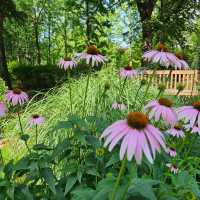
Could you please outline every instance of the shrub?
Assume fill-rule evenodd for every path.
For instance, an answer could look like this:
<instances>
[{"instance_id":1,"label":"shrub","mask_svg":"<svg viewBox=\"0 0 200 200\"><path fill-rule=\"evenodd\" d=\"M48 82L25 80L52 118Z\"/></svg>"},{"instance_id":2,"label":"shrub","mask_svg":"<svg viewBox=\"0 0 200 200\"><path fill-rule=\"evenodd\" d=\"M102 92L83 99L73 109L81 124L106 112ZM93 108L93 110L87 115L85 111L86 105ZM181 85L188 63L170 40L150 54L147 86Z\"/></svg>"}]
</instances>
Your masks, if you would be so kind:
<instances>
[{"instance_id":1,"label":"shrub","mask_svg":"<svg viewBox=\"0 0 200 200\"><path fill-rule=\"evenodd\" d=\"M16 65L12 70L12 75L16 83L19 84L19 82L22 86L24 88L27 90L40 90L50 88L52 87L61 80L64 76L63 72L61 70L60 71L56 65L43 65L39 66L23 65Z\"/></svg>"},{"instance_id":2,"label":"shrub","mask_svg":"<svg viewBox=\"0 0 200 200\"><path fill-rule=\"evenodd\" d=\"M4 80L0 78L0 100L2 100L7 88L6 88Z\"/></svg>"},{"instance_id":3,"label":"shrub","mask_svg":"<svg viewBox=\"0 0 200 200\"><path fill-rule=\"evenodd\" d=\"M66 72L61 69L59 69L57 65L42 65L38 66L24 65L17 65L12 68L11 69L11 73L14 80L14 84L20 85L20 86L26 90L39 90L48 89L53 87L58 84L63 83L64 79L65 81L67 76ZM72 70L72 74L74 78L78 78L79 77L83 74L87 74L88 72L88 66L84 63L80 63L76 69L77 70ZM100 67L94 67L93 70L99 70L102 68Z\"/></svg>"}]
</instances>

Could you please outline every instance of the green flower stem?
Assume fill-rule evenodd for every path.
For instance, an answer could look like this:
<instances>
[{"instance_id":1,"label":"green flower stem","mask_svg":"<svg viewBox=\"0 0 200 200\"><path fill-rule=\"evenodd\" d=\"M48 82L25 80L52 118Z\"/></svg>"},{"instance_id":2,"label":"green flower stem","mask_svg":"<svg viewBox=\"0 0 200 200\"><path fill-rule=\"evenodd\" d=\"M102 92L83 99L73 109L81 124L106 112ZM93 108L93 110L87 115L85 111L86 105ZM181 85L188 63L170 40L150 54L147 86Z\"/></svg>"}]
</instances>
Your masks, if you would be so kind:
<instances>
[{"instance_id":1,"label":"green flower stem","mask_svg":"<svg viewBox=\"0 0 200 200\"><path fill-rule=\"evenodd\" d=\"M167 83L170 79L173 69L170 69L170 71L168 75L166 81L166 85Z\"/></svg>"},{"instance_id":2,"label":"green flower stem","mask_svg":"<svg viewBox=\"0 0 200 200\"><path fill-rule=\"evenodd\" d=\"M37 123L35 127L36 129L36 139L35 137L36 141L36 146L38 143L38 128Z\"/></svg>"},{"instance_id":3,"label":"green flower stem","mask_svg":"<svg viewBox=\"0 0 200 200\"><path fill-rule=\"evenodd\" d=\"M69 87L69 92L70 104L70 108L71 114L73 109L72 105L73 107L72 100L72 91L71 82L70 69L68 69L67 72L68 79Z\"/></svg>"},{"instance_id":4,"label":"green flower stem","mask_svg":"<svg viewBox=\"0 0 200 200\"><path fill-rule=\"evenodd\" d=\"M137 91L134 99L135 99L134 102L133 107L133 111L135 108L135 107L137 100L139 92L142 87L141 83Z\"/></svg>"},{"instance_id":5,"label":"green flower stem","mask_svg":"<svg viewBox=\"0 0 200 200\"><path fill-rule=\"evenodd\" d=\"M128 192L128 189L131 184L133 184L133 181L132 181L135 176L137 177L137 165L133 165L131 170L132 170L129 178L129 182L126 188L125 189L124 194L123 192L122 200L125 200L127 192ZM134 173L134 168L133 170L134 166L136 169L136 173Z\"/></svg>"},{"instance_id":6,"label":"green flower stem","mask_svg":"<svg viewBox=\"0 0 200 200\"><path fill-rule=\"evenodd\" d=\"M18 118L19 123L21 131L20 134L21 137L24 133L21 121L21 118L19 112L17 112ZM23 141L25 142L25 145L29 153L31 153L31 151L29 147L28 146L27 141Z\"/></svg>"},{"instance_id":7,"label":"green flower stem","mask_svg":"<svg viewBox=\"0 0 200 200\"><path fill-rule=\"evenodd\" d=\"M127 82L127 78L126 76L122 84L121 85L119 93L118 101L121 101L121 97L126 83Z\"/></svg>"},{"instance_id":8,"label":"green flower stem","mask_svg":"<svg viewBox=\"0 0 200 200\"><path fill-rule=\"evenodd\" d=\"M148 92L150 87L151 87L153 80L153 79L156 74L156 72L157 68L155 67L151 76L150 77L149 81L147 85L146 89L144 93L143 100L141 104L140 109L141 110L146 98L146 96Z\"/></svg>"},{"instance_id":9,"label":"green flower stem","mask_svg":"<svg viewBox=\"0 0 200 200\"><path fill-rule=\"evenodd\" d=\"M83 105L83 116L85 116L86 112L85 114L86 110L86 105L87 95L89 87L90 75L90 70L89 73L87 77L86 87L84 96Z\"/></svg>"},{"instance_id":10,"label":"green flower stem","mask_svg":"<svg viewBox=\"0 0 200 200\"><path fill-rule=\"evenodd\" d=\"M112 193L111 200L115 200L116 195L120 182L121 179L124 173L127 161L125 158L122 162L118 176L115 184L114 189Z\"/></svg>"},{"instance_id":11,"label":"green flower stem","mask_svg":"<svg viewBox=\"0 0 200 200\"><path fill-rule=\"evenodd\" d=\"M182 90L178 90L176 94L175 95L177 98L178 96Z\"/></svg>"},{"instance_id":12,"label":"green flower stem","mask_svg":"<svg viewBox=\"0 0 200 200\"><path fill-rule=\"evenodd\" d=\"M163 92L164 91L160 90L159 91L155 99L158 99L161 95Z\"/></svg>"},{"instance_id":13,"label":"green flower stem","mask_svg":"<svg viewBox=\"0 0 200 200\"><path fill-rule=\"evenodd\" d=\"M106 89L105 88L102 94L99 98L99 100L97 100L96 104L95 113L95 117L97 115L99 106L101 102L104 102L105 100Z\"/></svg>"}]
</instances>

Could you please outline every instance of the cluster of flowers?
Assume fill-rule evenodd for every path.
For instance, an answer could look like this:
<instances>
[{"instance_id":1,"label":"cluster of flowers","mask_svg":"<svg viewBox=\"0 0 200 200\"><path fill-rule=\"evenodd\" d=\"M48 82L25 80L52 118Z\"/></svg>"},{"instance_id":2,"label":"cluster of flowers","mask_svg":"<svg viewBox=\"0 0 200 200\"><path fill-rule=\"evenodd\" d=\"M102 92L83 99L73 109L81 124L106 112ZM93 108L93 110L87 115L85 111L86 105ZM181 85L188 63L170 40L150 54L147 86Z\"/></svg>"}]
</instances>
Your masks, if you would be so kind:
<instances>
[{"instance_id":1,"label":"cluster of flowers","mask_svg":"<svg viewBox=\"0 0 200 200\"><path fill-rule=\"evenodd\" d=\"M5 101L9 103L13 106L20 106L27 102L28 101L28 97L27 93L18 88L16 88L12 90L8 90L5 96ZM32 128L32 126L36 126L41 125L44 121L44 117L40 116L42 115L35 114L31 116L29 120L29 124ZM6 113L8 110L5 103L1 101L0 104L0 117L4 117L6 114ZM3 144L3 140L4 139L0 140L0 144ZM0 145L0 150L2 146L3 148L3 145Z\"/></svg>"},{"instance_id":2,"label":"cluster of flowers","mask_svg":"<svg viewBox=\"0 0 200 200\"><path fill-rule=\"evenodd\" d=\"M99 65L97 64L103 64L106 60L105 56L102 55L99 51L95 45L90 45L89 47L88 45L86 52L83 52L76 55L75 58L67 57L61 59L58 65L59 67L60 68L65 70L70 69L71 69L77 66L77 62L81 60L85 60L87 64L91 64L92 67L97 66Z\"/></svg>"},{"instance_id":3,"label":"cluster of flowers","mask_svg":"<svg viewBox=\"0 0 200 200\"><path fill-rule=\"evenodd\" d=\"M167 147L164 135L162 134L160 130L150 123L153 118L156 122L163 120L170 129L165 132L177 138L184 137L184 129L193 133L198 133L200 136L200 102L195 102L190 106L184 106L175 110L172 106L174 105L171 100L164 98L159 98L161 99L152 101L144 107L144 113L140 112L129 112L126 119L120 120L106 128L101 137L105 139L105 147L109 145L108 150L112 151L115 146L121 141L122 141L120 149L120 158L121 160L125 159L125 154L127 154L127 160L131 161L134 155L137 164L141 164L143 152L150 163L153 163L157 152L160 152L162 147L171 157L175 157L177 154L175 149L171 147ZM170 53L164 45L160 43L157 49L146 52L143 56L144 60L154 63L158 63L167 67L171 66L177 69L187 69L188 67L187 63L183 60L181 56ZM59 61L59 67L66 70L71 69L77 66L77 61L84 60L93 67L103 63L107 60L99 51L96 46L90 44L85 52L76 55L74 59L67 57ZM28 101L28 95L20 89L14 89L8 91L4 99L13 106L21 105ZM134 69L130 66L126 66L120 69L120 76L126 80L128 78L132 78L138 75L139 71ZM29 122L30 126L43 124L44 120L42 116L36 114L31 117ZM0 102L0 117L2 117L6 114L7 110L5 103ZM113 103L112 107L115 109L123 110L127 109L126 105L119 103ZM175 164L167 164L167 165L173 173L177 173L178 169ZM184 126L180 126L180 122L184 122ZM2 144L0 141L0 147Z\"/></svg>"},{"instance_id":4,"label":"cluster of flowers","mask_svg":"<svg viewBox=\"0 0 200 200\"><path fill-rule=\"evenodd\" d=\"M146 61L153 63L159 63L159 64L168 68L170 66L175 68L176 69L188 69L189 67L186 61L184 60L183 59L183 55L180 53L174 54L168 51L168 50L164 44L160 43L159 43L157 47L157 49L148 51L144 53L143 58Z\"/></svg>"},{"instance_id":5,"label":"cluster of flowers","mask_svg":"<svg viewBox=\"0 0 200 200\"><path fill-rule=\"evenodd\" d=\"M164 136L158 128L149 123L153 119L157 122L162 119L170 128L164 132L174 137L181 138L185 136L184 131L191 131L191 133L198 133L200 136L200 102L194 102L192 106L186 106L176 109L172 109L173 102L170 100L165 98L161 98L158 100L154 100L147 104L144 108L145 113L139 112L130 112L126 119L120 120L108 127L103 133L101 137L105 139L105 147L109 145L108 150L112 151L115 146L122 140L120 150L120 158L122 161L125 157L126 152L127 154L127 158L130 162L135 154L135 159L137 164L141 164L142 158L142 153L146 156L150 163L153 163L156 151L160 152L162 147L169 156L174 157L177 155L176 149L171 147L167 147ZM146 61L163 65L168 68L169 66L178 69L189 69L188 64L184 61L182 56L177 54L175 55L169 52L163 44L159 43L157 50L151 50L143 54L143 59ZM131 66L126 66L120 70L120 76L123 78L132 78L138 76L138 71L133 69ZM115 102L112 106L113 109L126 110L127 108L125 104ZM179 169L175 164L169 163L166 166L170 168L171 172L178 173ZM180 121L187 124L180 126Z\"/></svg>"},{"instance_id":6,"label":"cluster of flowers","mask_svg":"<svg viewBox=\"0 0 200 200\"><path fill-rule=\"evenodd\" d=\"M150 120L154 119L157 123L163 120L170 129L166 130L166 133L174 137L181 138L185 136L184 131L191 131L191 133L198 133L200 136L200 102L195 102L190 106L184 106L177 109L172 108L173 102L166 98L161 98L158 100L154 100L148 103L144 108L144 113L140 112L130 112L126 119L120 120L114 123L107 128L106 128L101 137L106 139L104 145L105 147L109 145L108 150L112 151L115 146L122 140L120 150L120 158L122 161L125 157L126 152L127 154L127 158L130 162L135 154L135 159L137 164L141 164L143 152L151 164L155 158L156 151L160 152L162 147L171 157L175 157L177 154L174 148L167 147L164 135L161 131L150 123ZM168 163L167 165L173 173L177 173L178 169L175 164ZM180 126L181 122L184 125Z\"/></svg>"}]
</instances>

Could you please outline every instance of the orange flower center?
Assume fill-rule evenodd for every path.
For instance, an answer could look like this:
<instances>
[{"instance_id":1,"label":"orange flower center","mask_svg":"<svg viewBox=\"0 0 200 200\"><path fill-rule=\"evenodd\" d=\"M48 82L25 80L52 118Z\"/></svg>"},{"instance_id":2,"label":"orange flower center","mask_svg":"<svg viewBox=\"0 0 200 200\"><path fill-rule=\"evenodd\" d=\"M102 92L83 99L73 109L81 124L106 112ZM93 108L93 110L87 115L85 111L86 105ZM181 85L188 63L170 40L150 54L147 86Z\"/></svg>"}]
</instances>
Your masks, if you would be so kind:
<instances>
[{"instance_id":1,"label":"orange flower center","mask_svg":"<svg viewBox=\"0 0 200 200\"><path fill-rule=\"evenodd\" d=\"M66 56L64 59L64 61L71 61L72 59L71 58Z\"/></svg>"},{"instance_id":2,"label":"orange flower center","mask_svg":"<svg viewBox=\"0 0 200 200\"><path fill-rule=\"evenodd\" d=\"M131 72L132 68L131 66L125 66L124 69L129 71L130 70Z\"/></svg>"},{"instance_id":3,"label":"orange flower center","mask_svg":"<svg viewBox=\"0 0 200 200\"><path fill-rule=\"evenodd\" d=\"M172 107L173 103L172 101L166 98L160 98L158 101L160 105L162 105L168 107Z\"/></svg>"},{"instance_id":4,"label":"orange flower center","mask_svg":"<svg viewBox=\"0 0 200 200\"><path fill-rule=\"evenodd\" d=\"M183 56L184 57L182 53L178 53L174 54L177 55L175 56L181 60L183 60Z\"/></svg>"},{"instance_id":5,"label":"orange flower center","mask_svg":"<svg viewBox=\"0 0 200 200\"><path fill-rule=\"evenodd\" d=\"M95 45L91 45L87 47L87 53L93 55L98 55L99 53L99 52L96 46Z\"/></svg>"},{"instance_id":6,"label":"orange flower center","mask_svg":"<svg viewBox=\"0 0 200 200\"><path fill-rule=\"evenodd\" d=\"M21 94L22 91L20 90L22 89L16 88L14 90L13 88L13 93L18 95Z\"/></svg>"},{"instance_id":7,"label":"orange flower center","mask_svg":"<svg viewBox=\"0 0 200 200\"><path fill-rule=\"evenodd\" d=\"M168 50L164 44L159 42L157 46L157 50L160 51L167 52Z\"/></svg>"},{"instance_id":8,"label":"orange flower center","mask_svg":"<svg viewBox=\"0 0 200 200\"><path fill-rule=\"evenodd\" d=\"M31 116L35 119L39 118L39 115L37 114L35 114Z\"/></svg>"},{"instance_id":9,"label":"orange flower center","mask_svg":"<svg viewBox=\"0 0 200 200\"><path fill-rule=\"evenodd\" d=\"M181 126L177 124L177 125L174 126L174 129L179 130L181 130Z\"/></svg>"},{"instance_id":10,"label":"orange flower center","mask_svg":"<svg viewBox=\"0 0 200 200\"><path fill-rule=\"evenodd\" d=\"M130 112L127 117L127 122L130 127L140 130L145 128L147 125L149 121L146 115L140 112Z\"/></svg>"},{"instance_id":11,"label":"orange flower center","mask_svg":"<svg viewBox=\"0 0 200 200\"><path fill-rule=\"evenodd\" d=\"M172 166L174 169L178 169L178 167L174 164L172 164Z\"/></svg>"},{"instance_id":12,"label":"orange flower center","mask_svg":"<svg viewBox=\"0 0 200 200\"><path fill-rule=\"evenodd\" d=\"M200 111L200 101L196 102L194 102L192 103L193 107L199 111Z\"/></svg>"},{"instance_id":13,"label":"orange flower center","mask_svg":"<svg viewBox=\"0 0 200 200\"><path fill-rule=\"evenodd\" d=\"M172 147L170 147L171 152L172 151L176 151L176 149Z\"/></svg>"}]
</instances>

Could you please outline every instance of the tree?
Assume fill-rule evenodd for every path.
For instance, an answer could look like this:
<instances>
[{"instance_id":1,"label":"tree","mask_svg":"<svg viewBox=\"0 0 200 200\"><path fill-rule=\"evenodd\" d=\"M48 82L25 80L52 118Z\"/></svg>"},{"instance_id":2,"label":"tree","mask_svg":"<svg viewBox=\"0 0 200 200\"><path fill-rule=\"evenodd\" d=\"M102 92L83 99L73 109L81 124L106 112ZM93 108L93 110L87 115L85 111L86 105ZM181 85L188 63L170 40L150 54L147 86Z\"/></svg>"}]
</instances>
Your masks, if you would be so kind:
<instances>
[{"instance_id":1,"label":"tree","mask_svg":"<svg viewBox=\"0 0 200 200\"><path fill-rule=\"evenodd\" d=\"M143 46L143 50L147 50L147 49L151 48L151 44L153 35L153 31L152 29L151 22L152 14L156 4L157 0L135 0L137 5L138 11L140 15L142 26L142 32Z\"/></svg>"},{"instance_id":2,"label":"tree","mask_svg":"<svg viewBox=\"0 0 200 200\"><path fill-rule=\"evenodd\" d=\"M5 47L4 42L4 31L5 33L4 26L4 22L6 18L11 19L19 20L19 21L24 17L24 13L19 11L17 11L15 3L11 0L0 0L0 72L2 77L5 81L9 89L13 88L12 87L12 83L10 75L8 69L7 64Z\"/></svg>"}]
</instances>

